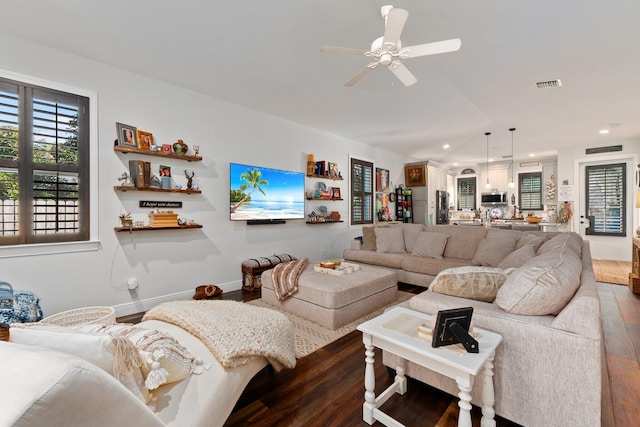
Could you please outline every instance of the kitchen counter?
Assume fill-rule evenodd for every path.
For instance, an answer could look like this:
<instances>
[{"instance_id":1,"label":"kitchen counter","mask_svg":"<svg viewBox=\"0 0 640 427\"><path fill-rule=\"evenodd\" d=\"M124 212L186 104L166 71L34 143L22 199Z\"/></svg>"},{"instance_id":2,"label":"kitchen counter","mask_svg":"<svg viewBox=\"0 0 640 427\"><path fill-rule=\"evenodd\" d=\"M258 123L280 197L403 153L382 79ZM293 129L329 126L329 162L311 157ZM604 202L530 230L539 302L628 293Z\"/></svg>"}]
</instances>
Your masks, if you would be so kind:
<instances>
[{"instance_id":1,"label":"kitchen counter","mask_svg":"<svg viewBox=\"0 0 640 427\"><path fill-rule=\"evenodd\" d=\"M522 231L530 231L534 230L551 232L556 230L562 224L541 222L537 224L529 224L528 222L520 220L493 220L489 223L491 228L510 229ZM457 225L474 226L485 226L486 223L476 219L477 220L451 220L451 224Z\"/></svg>"}]
</instances>

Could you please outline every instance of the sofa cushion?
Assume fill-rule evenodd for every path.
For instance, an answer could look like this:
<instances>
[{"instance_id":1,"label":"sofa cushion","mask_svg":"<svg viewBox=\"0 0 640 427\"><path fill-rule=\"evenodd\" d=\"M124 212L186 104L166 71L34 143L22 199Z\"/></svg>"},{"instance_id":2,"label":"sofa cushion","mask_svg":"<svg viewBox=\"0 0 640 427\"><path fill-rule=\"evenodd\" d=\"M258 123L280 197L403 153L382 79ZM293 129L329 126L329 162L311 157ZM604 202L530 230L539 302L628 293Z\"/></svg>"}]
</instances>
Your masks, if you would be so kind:
<instances>
[{"instance_id":1,"label":"sofa cushion","mask_svg":"<svg viewBox=\"0 0 640 427\"><path fill-rule=\"evenodd\" d=\"M505 258L498 264L497 268L519 268L531 259L536 256L535 245L526 245L514 251Z\"/></svg>"},{"instance_id":2,"label":"sofa cushion","mask_svg":"<svg viewBox=\"0 0 640 427\"><path fill-rule=\"evenodd\" d=\"M488 302L494 302L498 291L509 275L514 269L505 269L490 267L470 266L445 269L439 273L429 287L429 291L465 298Z\"/></svg>"},{"instance_id":3,"label":"sofa cushion","mask_svg":"<svg viewBox=\"0 0 640 427\"><path fill-rule=\"evenodd\" d=\"M563 247L536 256L512 273L498 292L495 302L502 309L510 313L524 315L557 315L571 299L580 285L582 266L581 260L571 248Z\"/></svg>"},{"instance_id":4,"label":"sofa cushion","mask_svg":"<svg viewBox=\"0 0 640 427\"><path fill-rule=\"evenodd\" d=\"M412 256L429 257L438 259L442 259L447 240L449 236L448 234L431 232L420 232L417 237L413 249Z\"/></svg>"},{"instance_id":5,"label":"sofa cushion","mask_svg":"<svg viewBox=\"0 0 640 427\"><path fill-rule=\"evenodd\" d=\"M520 237L520 235L509 234L505 233L489 235L480 241L475 254L472 260L473 264L478 265L491 266L495 267L511 253L515 250L516 244Z\"/></svg>"},{"instance_id":6,"label":"sofa cushion","mask_svg":"<svg viewBox=\"0 0 640 427\"><path fill-rule=\"evenodd\" d=\"M403 223L402 226L404 239L405 247L406 252L411 253L414 249L416 240L421 232L423 232L426 225L420 224Z\"/></svg>"},{"instance_id":7,"label":"sofa cushion","mask_svg":"<svg viewBox=\"0 0 640 427\"><path fill-rule=\"evenodd\" d=\"M346 260L364 263L382 267L398 269L402 268L403 260L411 255L404 253L382 253L371 250L359 250L345 249L343 252L343 256Z\"/></svg>"},{"instance_id":8,"label":"sofa cushion","mask_svg":"<svg viewBox=\"0 0 640 427\"><path fill-rule=\"evenodd\" d=\"M567 248L575 252L577 256L581 255L583 240L581 236L574 232L563 232L548 240L543 243L538 250L537 254L540 255L554 250Z\"/></svg>"},{"instance_id":9,"label":"sofa cushion","mask_svg":"<svg viewBox=\"0 0 640 427\"><path fill-rule=\"evenodd\" d=\"M426 274L435 276L443 270L448 268L465 266L469 266L469 260L456 258L448 258L438 259L425 257L409 256L405 256L402 261L401 268L408 272Z\"/></svg>"},{"instance_id":10,"label":"sofa cushion","mask_svg":"<svg viewBox=\"0 0 640 427\"><path fill-rule=\"evenodd\" d=\"M445 233L449 235L443 256L446 258L461 258L471 260L476 252L478 244L487 235L487 229L483 227L477 226L443 225L426 226L425 231Z\"/></svg>"},{"instance_id":11,"label":"sofa cushion","mask_svg":"<svg viewBox=\"0 0 640 427\"><path fill-rule=\"evenodd\" d=\"M142 362L141 368L147 389L153 390L164 384L168 384L184 380L189 377L192 373L201 374L204 368L202 359L195 357L183 346L167 333L155 330L151 330L132 325L117 324L109 326L91 325L77 327L81 331L105 334L125 337L131 341L139 352Z\"/></svg>"},{"instance_id":12,"label":"sofa cushion","mask_svg":"<svg viewBox=\"0 0 640 427\"><path fill-rule=\"evenodd\" d=\"M381 226L368 226L362 227L362 235L363 239L361 249L376 250L376 241L375 228L380 227L388 227L385 225Z\"/></svg>"},{"instance_id":13,"label":"sofa cushion","mask_svg":"<svg viewBox=\"0 0 640 427\"><path fill-rule=\"evenodd\" d=\"M141 359L131 341L124 337L118 338L107 335L83 332L71 328L53 325L29 324L16 324L11 326L10 335L10 341L22 344L47 348L78 357L89 362L113 376L143 402L148 403L152 402L152 397L145 385L141 369Z\"/></svg>"},{"instance_id":14,"label":"sofa cushion","mask_svg":"<svg viewBox=\"0 0 640 427\"><path fill-rule=\"evenodd\" d=\"M391 228L378 227L374 229L376 237L376 251L380 253L405 253L405 248L403 229L395 227Z\"/></svg>"},{"instance_id":15,"label":"sofa cushion","mask_svg":"<svg viewBox=\"0 0 640 427\"><path fill-rule=\"evenodd\" d=\"M516 245L516 249L520 249L524 246L531 245L536 252L543 243L544 243L545 239L544 237L529 233L523 233L519 240L518 240Z\"/></svg>"}]
</instances>

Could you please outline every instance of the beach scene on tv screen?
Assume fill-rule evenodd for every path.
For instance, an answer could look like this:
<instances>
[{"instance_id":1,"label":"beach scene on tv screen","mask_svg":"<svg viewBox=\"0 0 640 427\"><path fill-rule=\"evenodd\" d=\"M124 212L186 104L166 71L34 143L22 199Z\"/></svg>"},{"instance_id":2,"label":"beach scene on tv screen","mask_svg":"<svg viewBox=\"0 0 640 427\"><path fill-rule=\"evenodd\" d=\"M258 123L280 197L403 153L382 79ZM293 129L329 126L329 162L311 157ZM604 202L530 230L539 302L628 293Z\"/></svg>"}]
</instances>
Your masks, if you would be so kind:
<instances>
[{"instance_id":1,"label":"beach scene on tv screen","mask_svg":"<svg viewBox=\"0 0 640 427\"><path fill-rule=\"evenodd\" d=\"M230 220L237 220L300 219L304 218L304 173L294 172L255 166L231 163L230 168Z\"/></svg>"}]
</instances>

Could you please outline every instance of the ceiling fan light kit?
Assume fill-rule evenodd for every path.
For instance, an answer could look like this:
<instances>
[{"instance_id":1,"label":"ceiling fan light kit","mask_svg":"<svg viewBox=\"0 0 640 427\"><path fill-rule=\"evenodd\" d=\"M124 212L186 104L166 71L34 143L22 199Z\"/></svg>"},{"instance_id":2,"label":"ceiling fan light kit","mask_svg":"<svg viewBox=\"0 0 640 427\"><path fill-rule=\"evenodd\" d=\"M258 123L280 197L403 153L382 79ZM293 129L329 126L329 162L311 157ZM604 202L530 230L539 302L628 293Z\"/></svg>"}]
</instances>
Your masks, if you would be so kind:
<instances>
[{"instance_id":1,"label":"ceiling fan light kit","mask_svg":"<svg viewBox=\"0 0 640 427\"><path fill-rule=\"evenodd\" d=\"M352 86L380 64L385 66L406 86L410 86L416 83L417 79L400 60L423 56L458 51L461 46L461 39L453 39L402 48L400 37L408 16L408 11L394 7L390 5L381 6L381 14L385 22L384 35L374 40L371 44L371 50L367 51L357 49L332 46L321 46L321 52L334 53L369 57L375 59L344 84L348 87Z\"/></svg>"}]
</instances>

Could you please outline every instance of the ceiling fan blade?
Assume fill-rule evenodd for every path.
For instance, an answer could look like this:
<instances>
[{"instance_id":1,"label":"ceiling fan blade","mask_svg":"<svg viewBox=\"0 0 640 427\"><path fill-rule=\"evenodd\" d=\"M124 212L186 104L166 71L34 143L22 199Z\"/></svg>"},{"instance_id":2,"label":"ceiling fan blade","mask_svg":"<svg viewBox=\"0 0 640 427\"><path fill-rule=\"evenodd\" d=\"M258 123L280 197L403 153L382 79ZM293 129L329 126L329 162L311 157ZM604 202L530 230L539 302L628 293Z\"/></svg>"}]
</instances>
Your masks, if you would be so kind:
<instances>
[{"instance_id":1,"label":"ceiling fan blade","mask_svg":"<svg viewBox=\"0 0 640 427\"><path fill-rule=\"evenodd\" d=\"M453 52L459 50L461 46L461 39L451 39L442 41L406 47L402 49L401 57L406 58L410 58L442 53Z\"/></svg>"},{"instance_id":2,"label":"ceiling fan blade","mask_svg":"<svg viewBox=\"0 0 640 427\"><path fill-rule=\"evenodd\" d=\"M417 79L408 69L402 62L396 60L391 63L388 67L395 76L406 86L410 86L416 83Z\"/></svg>"},{"instance_id":3,"label":"ceiling fan blade","mask_svg":"<svg viewBox=\"0 0 640 427\"><path fill-rule=\"evenodd\" d=\"M351 87L354 85L367 74L375 68L377 67L378 63L376 62L372 62L362 69L347 82L343 85L346 87Z\"/></svg>"},{"instance_id":4,"label":"ceiling fan blade","mask_svg":"<svg viewBox=\"0 0 640 427\"><path fill-rule=\"evenodd\" d=\"M384 35L383 38L383 44L390 43L397 44L400 37L408 16L408 11L403 9L396 8L392 8L387 15Z\"/></svg>"},{"instance_id":5,"label":"ceiling fan blade","mask_svg":"<svg viewBox=\"0 0 640 427\"><path fill-rule=\"evenodd\" d=\"M352 48L348 48L332 46L321 46L321 52L332 53L336 53L349 55L353 55L364 56L367 51L365 50Z\"/></svg>"}]
</instances>

